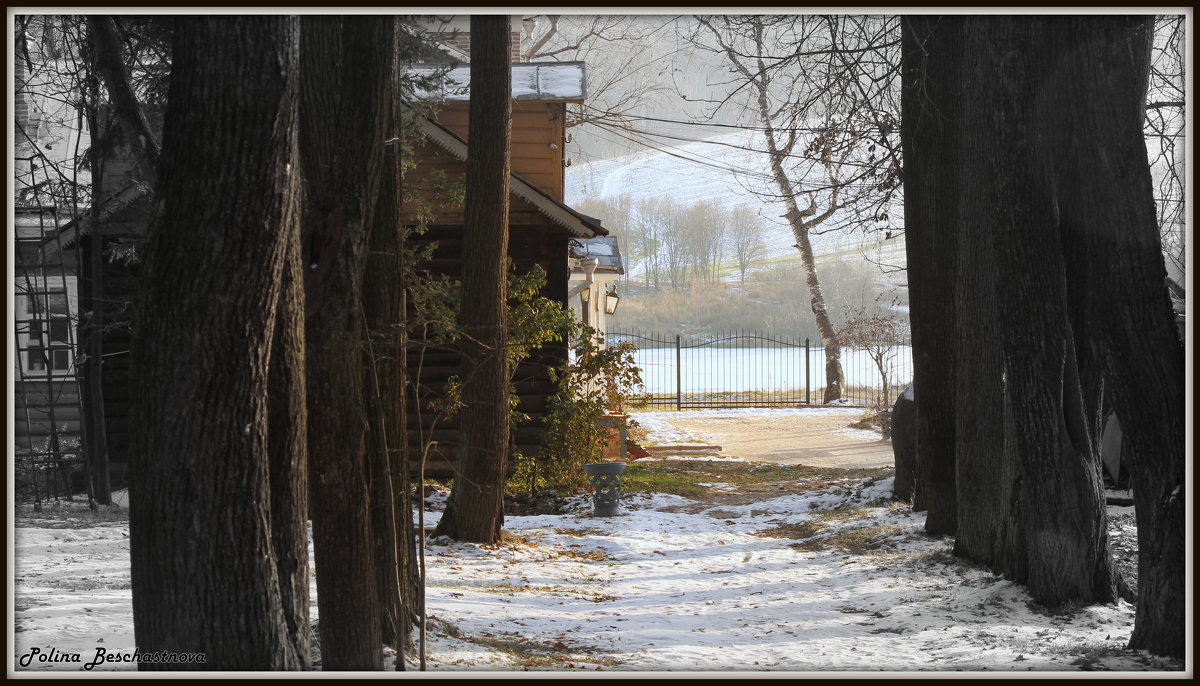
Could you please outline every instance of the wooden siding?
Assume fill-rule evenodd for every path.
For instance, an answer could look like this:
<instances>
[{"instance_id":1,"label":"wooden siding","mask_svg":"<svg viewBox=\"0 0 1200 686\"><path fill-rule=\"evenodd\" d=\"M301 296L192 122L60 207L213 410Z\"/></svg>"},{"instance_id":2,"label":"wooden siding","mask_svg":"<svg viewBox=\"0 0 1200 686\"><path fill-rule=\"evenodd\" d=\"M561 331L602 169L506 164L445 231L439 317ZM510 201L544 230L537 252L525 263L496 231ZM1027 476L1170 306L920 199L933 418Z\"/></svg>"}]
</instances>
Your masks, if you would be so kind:
<instances>
[{"instance_id":1,"label":"wooden siding","mask_svg":"<svg viewBox=\"0 0 1200 686\"><path fill-rule=\"evenodd\" d=\"M565 107L564 103L513 101L511 156L512 170L556 199L563 200L564 188ZM452 102L445 104L436 117L438 122L464 139L468 139L468 102Z\"/></svg>"},{"instance_id":2,"label":"wooden siding","mask_svg":"<svg viewBox=\"0 0 1200 686\"><path fill-rule=\"evenodd\" d=\"M61 440L80 440L82 431L79 387L73 376L50 379L30 377L14 382L14 428L15 448L22 451L31 449L36 452L41 451L51 435L56 433Z\"/></svg>"},{"instance_id":3,"label":"wooden siding","mask_svg":"<svg viewBox=\"0 0 1200 686\"><path fill-rule=\"evenodd\" d=\"M437 441L429 456L425 469L426 476L453 477L457 454L458 423L456 417L434 421L433 403L443 396L450 377L462 375L461 360L457 351L449 348L426 347L423 351L409 353L408 362L410 377L418 380L416 388L410 386L409 407L407 422L409 453L412 458L414 474L419 467L423 439ZM520 363L514 373L514 386L519 397L519 410L530 416L531 422L512 427L514 448L527 455L540 453L541 439L540 420L545 416L547 399L555 390L548 374L549 367L562 364L567 358L566 343L555 343L547 346ZM547 272L548 282L542 294L565 303L569 275L567 267L567 235L561 227L548 224L526 224L510 226L509 254L518 273L526 273L537 263ZM437 248L431 260L420 267L433 273L461 279L462 225L434 225L425 235L413 240L425 243L435 240Z\"/></svg>"},{"instance_id":4,"label":"wooden siding","mask_svg":"<svg viewBox=\"0 0 1200 686\"><path fill-rule=\"evenodd\" d=\"M427 204L440 223L452 223L446 217L461 216L463 211L462 197L465 187L466 162L458 159L433 143L425 142L414 148L414 166L405 173L402 203L402 211L407 215L417 214L418 205ZM516 195L510 195L510 224L518 223L517 218L522 214L540 213L532 203ZM526 179L537 185L538 181Z\"/></svg>"},{"instance_id":5,"label":"wooden siding","mask_svg":"<svg viewBox=\"0 0 1200 686\"><path fill-rule=\"evenodd\" d=\"M133 391L130 373L130 353L134 307L138 289L139 265L104 259L102 275L104 294L102 345L103 357L101 378L108 457L114 475L122 474L129 459L130 441L130 402ZM149 204L142 202L122 213L120 221L109 222L104 228L104 245L123 239L141 236L148 222ZM79 286L81 307L90 309L93 287L90 258L93 242L91 236L83 238ZM79 333L86 350L91 350L93 332L86 326ZM92 366L86 363L81 369L80 382L87 389ZM90 413L90 400L85 393L84 406Z\"/></svg>"}]
</instances>

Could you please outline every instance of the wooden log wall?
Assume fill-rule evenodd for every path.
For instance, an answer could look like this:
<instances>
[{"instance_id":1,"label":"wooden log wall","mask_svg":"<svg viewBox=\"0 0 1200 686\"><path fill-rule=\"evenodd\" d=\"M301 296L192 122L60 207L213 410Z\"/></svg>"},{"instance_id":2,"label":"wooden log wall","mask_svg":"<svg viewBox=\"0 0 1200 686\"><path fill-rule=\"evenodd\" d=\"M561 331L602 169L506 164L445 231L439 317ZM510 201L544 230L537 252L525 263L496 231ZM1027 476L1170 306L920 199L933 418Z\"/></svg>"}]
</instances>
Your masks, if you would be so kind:
<instances>
[{"instance_id":1,"label":"wooden log wall","mask_svg":"<svg viewBox=\"0 0 1200 686\"><path fill-rule=\"evenodd\" d=\"M416 475L425 442L436 441L425 467L426 476L445 478L453 476L457 455L458 422L454 417L437 419L432 405L444 395L449 378L462 375L462 362L457 350L430 346L407 353L410 378L417 381L416 386L409 388L409 410L407 421L409 455ZM530 416L531 422L513 425L513 448L527 455L540 453L541 439L540 420L545 417L547 398L555 390L547 371L551 365L560 365L567 360L567 343L561 342L548 345L520 363L514 373L513 385L519 398L518 410ZM543 295L565 303L569 275L567 265L567 233L560 226L547 224L515 224L510 227L509 254L518 273L528 273L536 263L546 271L548 279ZM462 226L457 224L431 226L425 236L409 239L419 243L436 242L437 247L432 260L421 266L430 272L456 279L461 278ZM509 469L515 466L510 458Z\"/></svg>"}]
</instances>

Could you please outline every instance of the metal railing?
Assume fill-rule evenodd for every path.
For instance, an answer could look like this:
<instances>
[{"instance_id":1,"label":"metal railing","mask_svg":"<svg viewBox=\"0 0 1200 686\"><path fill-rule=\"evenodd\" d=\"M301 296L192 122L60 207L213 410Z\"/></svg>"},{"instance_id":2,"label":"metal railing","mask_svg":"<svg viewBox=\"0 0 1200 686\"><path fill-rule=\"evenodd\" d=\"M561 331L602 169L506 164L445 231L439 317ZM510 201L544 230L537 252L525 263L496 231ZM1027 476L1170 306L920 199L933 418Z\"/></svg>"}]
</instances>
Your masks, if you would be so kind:
<instances>
[{"instance_id":1,"label":"metal railing","mask_svg":"<svg viewBox=\"0 0 1200 686\"><path fill-rule=\"evenodd\" d=\"M637 348L635 359L642 372L645 393L651 405L690 408L804 406L823 403L825 381L825 352L819 341L815 344L809 339L762 332L726 332L698 335L653 333L634 331L612 331L605 336L608 343L629 342ZM843 396L847 405L889 408L911 378L911 354L908 346L896 346L883 358L888 384L885 399L883 378L876 362L866 351L842 348L842 365L846 381Z\"/></svg>"}]
</instances>

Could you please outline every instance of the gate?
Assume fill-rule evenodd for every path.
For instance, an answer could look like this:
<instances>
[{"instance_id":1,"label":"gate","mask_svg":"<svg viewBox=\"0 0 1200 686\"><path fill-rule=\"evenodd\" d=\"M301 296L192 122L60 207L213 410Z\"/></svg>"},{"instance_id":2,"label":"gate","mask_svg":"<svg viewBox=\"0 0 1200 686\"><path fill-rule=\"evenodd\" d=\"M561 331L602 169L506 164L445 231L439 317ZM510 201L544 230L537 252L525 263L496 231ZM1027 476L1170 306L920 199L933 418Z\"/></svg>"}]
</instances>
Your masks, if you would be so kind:
<instances>
[{"instance_id":1,"label":"gate","mask_svg":"<svg viewBox=\"0 0 1200 686\"><path fill-rule=\"evenodd\" d=\"M640 368L649 404L677 408L778 407L803 406L822 403L825 383L825 354L819 342L814 347L810 339L758 332L734 332L697 335L612 331L605 336L608 343L629 342L638 349L634 359ZM865 351L842 348L842 365L846 380L843 396L847 405L889 407L911 378L911 353L908 346L896 346L885 361L888 378L886 391L876 363Z\"/></svg>"},{"instance_id":2,"label":"gate","mask_svg":"<svg viewBox=\"0 0 1200 686\"><path fill-rule=\"evenodd\" d=\"M810 367L810 340L752 332L742 332L707 335L663 334L632 332L609 332L606 341L613 343L624 341L631 343L638 349L636 358L651 405L672 405L678 408L790 406L810 404L812 395Z\"/></svg>"}]
</instances>

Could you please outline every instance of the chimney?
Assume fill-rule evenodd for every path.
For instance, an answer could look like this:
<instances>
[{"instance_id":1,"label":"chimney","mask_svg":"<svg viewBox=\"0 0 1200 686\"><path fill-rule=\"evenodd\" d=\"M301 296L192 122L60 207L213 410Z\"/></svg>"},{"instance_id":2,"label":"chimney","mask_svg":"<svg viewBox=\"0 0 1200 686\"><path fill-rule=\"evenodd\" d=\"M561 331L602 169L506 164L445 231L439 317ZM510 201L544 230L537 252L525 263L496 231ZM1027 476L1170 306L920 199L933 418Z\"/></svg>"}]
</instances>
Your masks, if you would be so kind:
<instances>
[{"instance_id":1,"label":"chimney","mask_svg":"<svg viewBox=\"0 0 1200 686\"><path fill-rule=\"evenodd\" d=\"M468 55L470 54L470 43L469 16L455 16L448 21L443 21L434 32L442 42ZM536 22L531 19L523 19L517 15L510 17L510 57L513 62L525 61L523 50L526 35L531 35Z\"/></svg>"}]
</instances>

